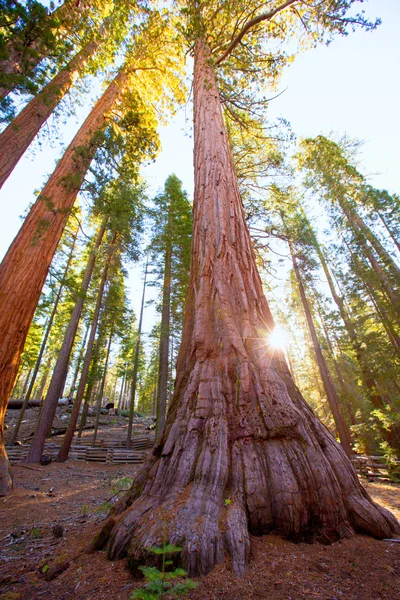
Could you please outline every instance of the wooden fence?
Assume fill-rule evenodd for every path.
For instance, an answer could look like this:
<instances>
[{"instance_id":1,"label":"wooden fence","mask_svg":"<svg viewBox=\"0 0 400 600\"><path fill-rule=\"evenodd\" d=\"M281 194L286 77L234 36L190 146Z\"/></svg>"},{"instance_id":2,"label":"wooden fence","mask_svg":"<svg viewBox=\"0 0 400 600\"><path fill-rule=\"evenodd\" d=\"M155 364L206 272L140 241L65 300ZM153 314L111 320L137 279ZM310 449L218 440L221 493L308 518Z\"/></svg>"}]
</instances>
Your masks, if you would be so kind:
<instances>
[{"instance_id":1,"label":"wooden fence","mask_svg":"<svg viewBox=\"0 0 400 600\"><path fill-rule=\"evenodd\" d=\"M126 442L119 440L97 440L94 447L88 444L88 440L81 438L74 440L69 453L69 459L74 460L83 460L89 462L95 462L108 464L139 463L144 461L150 449L154 444L154 436L132 438L130 450L126 448ZM6 447L7 454L11 464L25 461L30 444L24 444L20 446L10 446ZM54 460L59 452L61 445L51 441L45 444L43 454L49 456Z\"/></svg>"}]
</instances>

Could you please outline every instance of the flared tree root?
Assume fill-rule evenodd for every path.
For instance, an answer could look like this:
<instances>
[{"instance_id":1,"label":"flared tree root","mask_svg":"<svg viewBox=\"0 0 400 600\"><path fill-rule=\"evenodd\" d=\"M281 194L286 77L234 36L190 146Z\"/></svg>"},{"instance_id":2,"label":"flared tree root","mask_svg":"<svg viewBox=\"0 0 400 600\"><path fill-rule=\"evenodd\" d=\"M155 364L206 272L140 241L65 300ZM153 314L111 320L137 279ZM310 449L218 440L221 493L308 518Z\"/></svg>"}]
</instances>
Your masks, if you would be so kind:
<instances>
[{"instance_id":1,"label":"flared tree root","mask_svg":"<svg viewBox=\"0 0 400 600\"><path fill-rule=\"evenodd\" d=\"M312 423L314 443L306 426L299 428L297 437L279 437L267 439L237 439L230 444L228 435L219 436L217 445L212 448L206 443L201 444L198 430L192 429L178 451L169 452L166 443L160 456L153 455L125 499L116 507L115 514L107 521L95 543L95 548L106 547L109 558L115 560L127 556L131 570L135 574L138 565L149 563L148 546L162 546L166 534L169 542L182 547L182 564L191 576L205 575L228 555L231 559L233 570L243 577L251 552L250 534L261 535L273 532L295 541L315 541L327 544L362 532L381 539L400 533L399 524L390 512L374 503L362 487L350 462L322 424L314 418Z\"/></svg>"}]
</instances>

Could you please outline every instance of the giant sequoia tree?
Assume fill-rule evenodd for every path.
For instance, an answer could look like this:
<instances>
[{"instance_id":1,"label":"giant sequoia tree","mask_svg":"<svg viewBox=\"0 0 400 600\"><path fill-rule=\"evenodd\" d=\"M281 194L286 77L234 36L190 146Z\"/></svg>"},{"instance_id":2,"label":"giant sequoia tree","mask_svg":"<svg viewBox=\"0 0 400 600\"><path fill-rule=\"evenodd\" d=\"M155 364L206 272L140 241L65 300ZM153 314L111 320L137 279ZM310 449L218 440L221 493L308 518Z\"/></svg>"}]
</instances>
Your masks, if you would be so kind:
<instances>
[{"instance_id":1,"label":"giant sequoia tree","mask_svg":"<svg viewBox=\"0 0 400 600\"><path fill-rule=\"evenodd\" d=\"M282 354L268 350L266 335L275 326L263 292L245 219L221 108L215 66L228 59L237 71L249 51L260 50L262 31L275 36L292 33L297 15L289 12L287 23L285 9L293 7L301 18L307 18L310 32L314 26L343 31L350 2L336 1L319 2L316 9L303 2L291 0L283 3L268 2L269 12L260 14L253 2L221 3L190 2L186 8L190 23L186 33L194 47L194 164L195 171L194 224L190 285L174 393L164 431L148 462L95 541L96 548L106 545L111 560L128 555L131 565L146 559L146 547L162 544L166 530L170 542L182 545L182 560L191 574L206 573L229 553L235 572L242 574L250 555L250 534L262 534L274 530L290 538L330 542L360 531L382 538L400 530L398 524L389 512L374 504L361 486L345 453L309 408L293 383ZM275 16L280 20L279 26L272 21ZM241 43L246 36L251 43Z\"/></svg>"}]
</instances>

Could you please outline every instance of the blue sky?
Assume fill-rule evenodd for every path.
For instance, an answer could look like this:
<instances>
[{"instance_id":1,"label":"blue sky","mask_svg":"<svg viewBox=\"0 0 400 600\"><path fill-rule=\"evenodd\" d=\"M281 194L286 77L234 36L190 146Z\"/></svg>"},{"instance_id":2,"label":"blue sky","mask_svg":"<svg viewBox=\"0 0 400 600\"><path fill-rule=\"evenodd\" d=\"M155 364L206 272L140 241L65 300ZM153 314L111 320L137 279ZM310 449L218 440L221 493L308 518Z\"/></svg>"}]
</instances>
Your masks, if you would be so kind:
<instances>
[{"instance_id":1,"label":"blue sky","mask_svg":"<svg viewBox=\"0 0 400 600\"><path fill-rule=\"evenodd\" d=\"M362 4L369 18L381 17L382 25L372 33L357 31L344 38L336 38L329 47L322 46L304 53L285 71L278 89L285 92L270 104L270 118L283 117L289 121L295 134L301 136L329 135L332 131L339 136L345 133L350 137L364 140L360 168L364 174L368 174L373 185L395 192L400 192L399 150L400 136L399 106L400 90L400 38L398 31L400 20L400 4L398 0L371 0ZM46 140L41 148L27 153L0 192L1 213L0 228L0 258L5 252L22 223L20 217L34 199L34 190L40 188L63 151L57 139L52 147ZM190 113L182 108L171 124L161 130L162 152L156 162L143 171L152 193L162 187L167 176L173 171L181 178L187 191L192 194L193 186L191 123L186 117ZM65 146L72 138L89 107L82 107L77 118L70 119L65 126L57 126ZM140 270L132 268L130 283L133 305L137 312L140 299ZM150 328L150 319L146 319L146 328Z\"/></svg>"}]
</instances>

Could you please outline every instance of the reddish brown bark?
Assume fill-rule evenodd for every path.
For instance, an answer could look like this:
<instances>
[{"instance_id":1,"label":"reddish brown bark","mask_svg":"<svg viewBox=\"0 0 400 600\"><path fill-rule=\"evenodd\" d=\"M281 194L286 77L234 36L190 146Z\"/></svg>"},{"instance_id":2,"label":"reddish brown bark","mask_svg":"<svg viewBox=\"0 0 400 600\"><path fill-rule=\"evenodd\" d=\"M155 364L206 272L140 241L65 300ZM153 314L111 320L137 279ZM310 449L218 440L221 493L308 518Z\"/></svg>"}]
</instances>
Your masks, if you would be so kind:
<instances>
[{"instance_id":1,"label":"reddish brown bark","mask_svg":"<svg viewBox=\"0 0 400 600\"><path fill-rule=\"evenodd\" d=\"M12 122L0 135L0 188L1 188L43 125L51 115L56 107L68 91L84 68L89 57L93 55L100 44L100 40L90 43L77 54L65 68L61 70L47 86L28 103Z\"/></svg>"},{"instance_id":2,"label":"reddish brown bark","mask_svg":"<svg viewBox=\"0 0 400 600\"><path fill-rule=\"evenodd\" d=\"M217 86L207 45L197 40L195 48L194 101L195 183L191 278L181 347L178 359L176 384L163 436L126 497L118 506L95 541L94 548L107 543L108 556L113 560L128 555L131 567L146 560L146 547L162 544L166 534L170 542L182 545L182 561L191 575L206 573L229 554L235 572L243 574L251 552L250 533L261 534L274 530L290 538L330 541L361 531L383 538L400 530L396 520L390 513L374 504L359 483L355 471L343 450L309 408L292 382L282 353L268 351L266 336L273 322L263 291L242 206L220 105Z\"/></svg>"},{"instance_id":3,"label":"reddish brown bark","mask_svg":"<svg viewBox=\"0 0 400 600\"><path fill-rule=\"evenodd\" d=\"M97 103L69 146L24 222L0 266L0 447L3 442L2 425L9 396L17 374L21 355L29 327L50 265L63 231L67 219L88 168L100 141L99 132L105 127L108 113L117 100L126 83L127 76L125 72L120 72ZM3 484L4 465L0 465L0 494L7 494L7 485Z\"/></svg>"},{"instance_id":4,"label":"reddish brown bark","mask_svg":"<svg viewBox=\"0 0 400 600\"><path fill-rule=\"evenodd\" d=\"M45 333L41 345L30 384L24 399L23 405L21 409L10 440L10 445L14 444L16 440L24 415L26 408L27 408L40 367L47 342L58 307L65 284L65 280L67 276L71 263L78 233L77 231L74 236L72 245L69 252L69 256L64 271L62 278L50 316L47 323Z\"/></svg>"}]
</instances>

